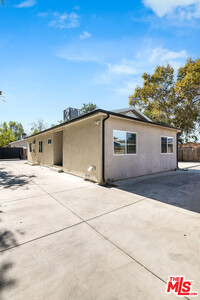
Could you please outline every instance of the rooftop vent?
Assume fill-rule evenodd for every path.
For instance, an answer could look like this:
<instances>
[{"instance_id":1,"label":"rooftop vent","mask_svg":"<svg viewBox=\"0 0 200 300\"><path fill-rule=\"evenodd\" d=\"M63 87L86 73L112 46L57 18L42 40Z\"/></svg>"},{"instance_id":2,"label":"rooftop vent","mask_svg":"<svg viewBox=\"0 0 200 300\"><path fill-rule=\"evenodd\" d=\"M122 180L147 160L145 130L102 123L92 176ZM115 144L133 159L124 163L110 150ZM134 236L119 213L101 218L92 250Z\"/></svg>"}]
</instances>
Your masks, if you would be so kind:
<instances>
[{"instance_id":1,"label":"rooftop vent","mask_svg":"<svg viewBox=\"0 0 200 300\"><path fill-rule=\"evenodd\" d=\"M63 112L63 118L64 122L71 120L75 118L76 118L81 115L81 110L79 109L68 107L70 108L65 109Z\"/></svg>"}]
</instances>

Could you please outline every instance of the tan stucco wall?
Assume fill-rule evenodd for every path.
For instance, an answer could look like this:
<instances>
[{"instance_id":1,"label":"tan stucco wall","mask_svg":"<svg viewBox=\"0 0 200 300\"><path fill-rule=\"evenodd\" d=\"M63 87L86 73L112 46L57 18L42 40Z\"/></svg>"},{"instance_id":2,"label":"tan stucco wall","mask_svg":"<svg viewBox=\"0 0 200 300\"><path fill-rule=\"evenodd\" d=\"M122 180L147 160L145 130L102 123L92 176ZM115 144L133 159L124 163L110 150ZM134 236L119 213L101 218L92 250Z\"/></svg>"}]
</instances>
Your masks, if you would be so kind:
<instances>
[{"instance_id":1,"label":"tan stucco wall","mask_svg":"<svg viewBox=\"0 0 200 300\"><path fill-rule=\"evenodd\" d=\"M154 173L175 169L177 165L176 146L176 135L177 131L161 127L144 124L133 121L125 120L118 118L114 117L110 117L106 122L106 127L105 156L105 179L108 180L108 179L113 180L120 179ZM113 155L113 130L121 130L133 132L137 133L137 155ZM161 154L161 136L166 136L174 138L174 154Z\"/></svg>"},{"instance_id":2,"label":"tan stucco wall","mask_svg":"<svg viewBox=\"0 0 200 300\"><path fill-rule=\"evenodd\" d=\"M102 176L102 166L101 162L102 152L101 138L102 134L102 125L101 121L103 116L96 115L86 120L86 119L60 127L59 129L44 133L28 139L28 143L36 141L36 153L30 153L28 148L28 161L47 166L53 166L56 162L60 160L60 140L61 136L59 132L62 129L63 139L63 171L71 174L86 178L86 173L89 177L87 178L100 183ZM43 141L43 153L39 153L39 140ZM95 170L88 172L88 168L92 165L95 166ZM48 146L47 142L48 138L52 138L52 144ZM100 122L94 122L98 120Z\"/></svg>"},{"instance_id":3,"label":"tan stucco wall","mask_svg":"<svg viewBox=\"0 0 200 300\"><path fill-rule=\"evenodd\" d=\"M28 161L46 166L53 166L53 142L54 144L53 136L53 132L48 132L43 134L37 135L34 137L28 139ZM35 153L33 152L30 153L30 151L29 144L34 142L35 141L36 142L35 147ZM43 141L43 152L41 153L39 153L39 141ZM52 144L48 145L48 139L52 138Z\"/></svg>"},{"instance_id":4,"label":"tan stucco wall","mask_svg":"<svg viewBox=\"0 0 200 300\"><path fill-rule=\"evenodd\" d=\"M56 132L54 133L53 138L53 157L54 155L53 161L54 165L61 165L63 162L63 130L62 130L58 132Z\"/></svg>"},{"instance_id":5,"label":"tan stucco wall","mask_svg":"<svg viewBox=\"0 0 200 300\"><path fill-rule=\"evenodd\" d=\"M102 148L101 143L101 132L102 128L101 121L97 124L95 124L95 120L101 120L101 117L95 117L88 120L83 121L79 123L75 123L66 127L63 132L63 143L64 147L63 156L63 163L64 171L74 174L78 176L85 177L86 174L90 176L89 180L90 179L98 182L101 181L101 174L102 170L101 159ZM88 169L92 164L97 169L88 173Z\"/></svg>"},{"instance_id":6,"label":"tan stucco wall","mask_svg":"<svg viewBox=\"0 0 200 300\"><path fill-rule=\"evenodd\" d=\"M111 116L105 123L105 180L114 180L154 173L175 169L177 165L176 144L176 132L178 131L162 127L150 125L132 120L127 120ZM53 166L58 161L57 159L62 153L63 171L85 178L98 182L102 182L102 120L105 115L101 115L95 115L89 118L78 121L59 128L53 129L51 131L28 138L28 143L36 141L36 153L30 153L28 148L28 161L47 166ZM113 130L123 130L137 133L137 155L113 155ZM161 154L161 136L174 137L174 154ZM43 153L39 153L39 141L43 140ZM91 165L95 166L95 170L89 172L88 169ZM52 140L52 144L48 146L47 142L50 137ZM61 137L63 134L63 145L61 150Z\"/></svg>"}]
</instances>

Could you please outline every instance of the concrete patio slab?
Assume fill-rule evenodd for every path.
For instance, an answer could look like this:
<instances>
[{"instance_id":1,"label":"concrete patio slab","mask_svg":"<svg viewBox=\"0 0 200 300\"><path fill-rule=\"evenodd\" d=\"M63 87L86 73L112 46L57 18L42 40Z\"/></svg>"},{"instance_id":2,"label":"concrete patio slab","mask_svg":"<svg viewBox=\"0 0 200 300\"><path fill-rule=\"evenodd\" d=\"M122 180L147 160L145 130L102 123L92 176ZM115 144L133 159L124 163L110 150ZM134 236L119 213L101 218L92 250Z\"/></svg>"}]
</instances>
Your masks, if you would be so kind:
<instances>
[{"instance_id":1,"label":"concrete patio slab","mask_svg":"<svg viewBox=\"0 0 200 300\"><path fill-rule=\"evenodd\" d=\"M42 196L29 198L22 200L14 201L0 204L0 209L1 227L0 231L1 235L0 250L6 249L12 247L13 245L17 245L51 233L73 225L81 222L81 220L71 212L65 208L59 203L53 199L48 195Z\"/></svg>"},{"instance_id":2,"label":"concrete patio slab","mask_svg":"<svg viewBox=\"0 0 200 300\"><path fill-rule=\"evenodd\" d=\"M57 299L89 299L93 300L112 299L151 299L178 299L174 294L166 295L166 282L169 275L183 275L189 280L194 280L193 290L200 292L199 280L200 276L200 258L199 254L200 244L199 207L200 167L196 166L184 171L175 171L146 176L115 182L115 187L104 187L64 173L58 174L45 167L28 165L23 161L5 161L0 163L0 247L0 299ZM200 299L199 297L189 299Z\"/></svg>"},{"instance_id":3,"label":"concrete patio slab","mask_svg":"<svg viewBox=\"0 0 200 300\"><path fill-rule=\"evenodd\" d=\"M85 188L85 187L94 185L95 184L90 182L84 181L83 180L80 182L73 182L69 183L66 176L64 182L57 182L56 183L55 178L51 181L50 179L45 181L47 182L45 183L37 183L40 188L48 193L55 193L70 190ZM58 175L60 176L61 174L59 173ZM67 176L71 176L73 175L69 175ZM53 172L52 170L51 172Z\"/></svg>"},{"instance_id":4,"label":"concrete patio slab","mask_svg":"<svg viewBox=\"0 0 200 300\"><path fill-rule=\"evenodd\" d=\"M26 185L18 186L13 186L9 188L0 187L0 203L10 201L16 200L25 199L38 196L45 195L46 193L45 191L41 190L41 188L40 187L33 184L24 184Z\"/></svg>"},{"instance_id":5,"label":"concrete patio slab","mask_svg":"<svg viewBox=\"0 0 200 300\"><path fill-rule=\"evenodd\" d=\"M144 265L150 270L166 281L169 276L175 274L184 274L185 277L191 278L195 281L194 288L199 289L200 267L200 258L199 254L200 244L200 235L199 218L189 216L180 212L174 211L144 200L128 207L93 220L88 223L114 244Z\"/></svg>"},{"instance_id":6,"label":"concrete patio slab","mask_svg":"<svg viewBox=\"0 0 200 300\"><path fill-rule=\"evenodd\" d=\"M176 171L138 177L139 178L132 178L125 180L116 181L117 188L124 191L133 193L140 196L149 198L177 206L185 209L189 209L195 212L200 212L200 184L200 170L196 169L190 169L186 171Z\"/></svg>"},{"instance_id":7,"label":"concrete patio slab","mask_svg":"<svg viewBox=\"0 0 200 300\"><path fill-rule=\"evenodd\" d=\"M175 295L166 295L165 290L165 283L146 270L121 251L111 244L86 224L82 224L61 232L8 251L0 257L0 266L4 269L3 280L2 299L87 299L133 299L142 300L146 299L150 300L171 299L176 299Z\"/></svg>"},{"instance_id":8,"label":"concrete patio slab","mask_svg":"<svg viewBox=\"0 0 200 300\"><path fill-rule=\"evenodd\" d=\"M153 199L182 208L191 211L198 213L200 213L200 182L198 183L194 183L186 184L183 186L177 187L175 190L173 189L168 190L167 192L165 191L160 192L158 195L154 195Z\"/></svg>"},{"instance_id":9,"label":"concrete patio slab","mask_svg":"<svg viewBox=\"0 0 200 300\"><path fill-rule=\"evenodd\" d=\"M73 211L83 219L86 220L109 212L119 208L136 202L144 198L142 196L131 193L118 190L119 189L105 187L103 186L94 185L92 186L83 188L76 190L67 191L58 193L55 193L52 195L67 207Z\"/></svg>"},{"instance_id":10,"label":"concrete patio slab","mask_svg":"<svg viewBox=\"0 0 200 300\"><path fill-rule=\"evenodd\" d=\"M178 165L179 168L189 168L200 167L200 162L179 162Z\"/></svg>"}]
</instances>

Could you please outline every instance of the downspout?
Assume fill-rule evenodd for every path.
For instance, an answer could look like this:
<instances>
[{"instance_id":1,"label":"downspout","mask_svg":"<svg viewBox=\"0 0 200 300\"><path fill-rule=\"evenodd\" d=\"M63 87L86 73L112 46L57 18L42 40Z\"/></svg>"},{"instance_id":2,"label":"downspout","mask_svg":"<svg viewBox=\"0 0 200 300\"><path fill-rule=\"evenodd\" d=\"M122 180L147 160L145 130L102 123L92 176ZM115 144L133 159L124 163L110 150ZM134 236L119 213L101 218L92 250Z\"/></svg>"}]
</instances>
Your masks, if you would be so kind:
<instances>
[{"instance_id":1,"label":"downspout","mask_svg":"<svg viewBox=\"0 0 200 300\"><path fill-rule=\"evenodd\" d=\"M177 156L177 169L179 169L178 164L178 132L176 135L176 148L177 154L176 152Z\"/></svg>"},{"instance_id":2,"label":"downspout","mask_svg":"<svg viewBox=\"0 0 200 300\"><path fill-rule=\"evenodd\" d=\"M105 183L105 122L110 116L109 112L108 114L107 112L107 117L103 119L102 124L102 182Z\"/></svg>"}]
</instances>

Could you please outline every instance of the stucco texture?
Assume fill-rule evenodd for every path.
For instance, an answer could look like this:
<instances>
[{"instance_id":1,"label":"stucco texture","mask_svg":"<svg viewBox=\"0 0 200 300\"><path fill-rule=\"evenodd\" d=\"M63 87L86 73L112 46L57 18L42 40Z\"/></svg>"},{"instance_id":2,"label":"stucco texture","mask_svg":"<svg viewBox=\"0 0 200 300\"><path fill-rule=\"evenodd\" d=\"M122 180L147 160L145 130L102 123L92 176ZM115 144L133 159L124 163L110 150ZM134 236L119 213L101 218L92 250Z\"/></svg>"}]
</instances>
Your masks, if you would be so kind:
<instances>
[{"instance_id":1,"label":"stucco texture","mask_svg":"<svg viewBox=\"0 0 200 300\"><path fill-rule=\"evenodd\" d=\"M177 166L177 158L176 137L178 130L132 120L114 116L110 116L105 122L105 180L115 180L166 171L175 169ZM64 172L85 178L97 182L102 182L102 120L107 116L104 114L97 114L62 126L58 128L54 128L50 131L28 138L28 142L35 143L35 152L30 153L30 150L28 146L28 161L46 166L61 166ZM117 155L113 155L113 130L119 130L137 133L137 154ZM161 154L161 136L173 137L173 154ZM43 152L39 154L39 140L43 141ZM52 138L52 144L48 145L48 138ZM91 171L88 170L90 166L94 167Z\"/></svg>"},{"instance_id":2,"label":"stucco texture","mask_svg":"<svg viewBox=\"0 0 200 300\"><path fill-rule=\"evenodd\" d=\"M52 129L52 131L41 134L28 138L28 144L35 142L36 144L35 152L30 153L30 149L28 149L28 160L33 163L37 163L46 166L53 166L58 165L63 167L63 171L74 175L89 179L96 182L101 182L102 174L102 166L101 162L102 152L102 120L101 122L103 116L95 115L93 117L69 124L58 129ZM39 141L43 141L43 152L39 154ZM47 142L50 137L53 143L49 146ZM89 172L88 170L91 165L95 168Z\"/></svg>"},{"instance_id":3,"label":"stucco texture","mask_svg":"<svg viewBox=\"0 0 200 300\"><path fill-rule=\"evenodd\" d=\"M63 132L63 144L64 148L63 155L63 165L64 171L78 176L83 177L89 176L89 179L99 182L101 181L101 175L102 170L101 159L102 152L101 133L102 128L100 118L96 116L88 120L73 124L66 127ZM89 172L88 168L93 165L95 169Z\"/></svg>"},{"instance_id":4,"label":"stucco texture","mask_svg":"<svg viewBox=\"0 0 200 300\"><path fill-rule=\"evenodd\" d=\"M106 128L105 147L105 180L114 180L138 176L175 169L177 167L176 142L176 138L177 130L140 122L132 120L127 120L117 117L111 117L105 123ZM113 142L113 130L117 130L133 132L137 134L137 154L119 155L114 155ZM174 138L173 154L161 154L161 136L166 136Z\"/></svg>"},{"instance_id":5,"label":"stucco texture","mask_svg":"<svg viewBox=\"0 0 200 300\"><path fill-rule=\"evenodd\" d=\"M51 131L52 132L42 133L39 135L37 135L28 139L28 161L46 166L53 166L53 145L54 141L53 139L54 133ZM39 153L39 141L42 141L43 143L43 152L41 153ZM34 146L32 152L30 152L30 143L32 143L32 145L35 141L35 152L34 150ZM52 144L48 144L48 139L52 139Z\"/></svg>"}]
</instances>

